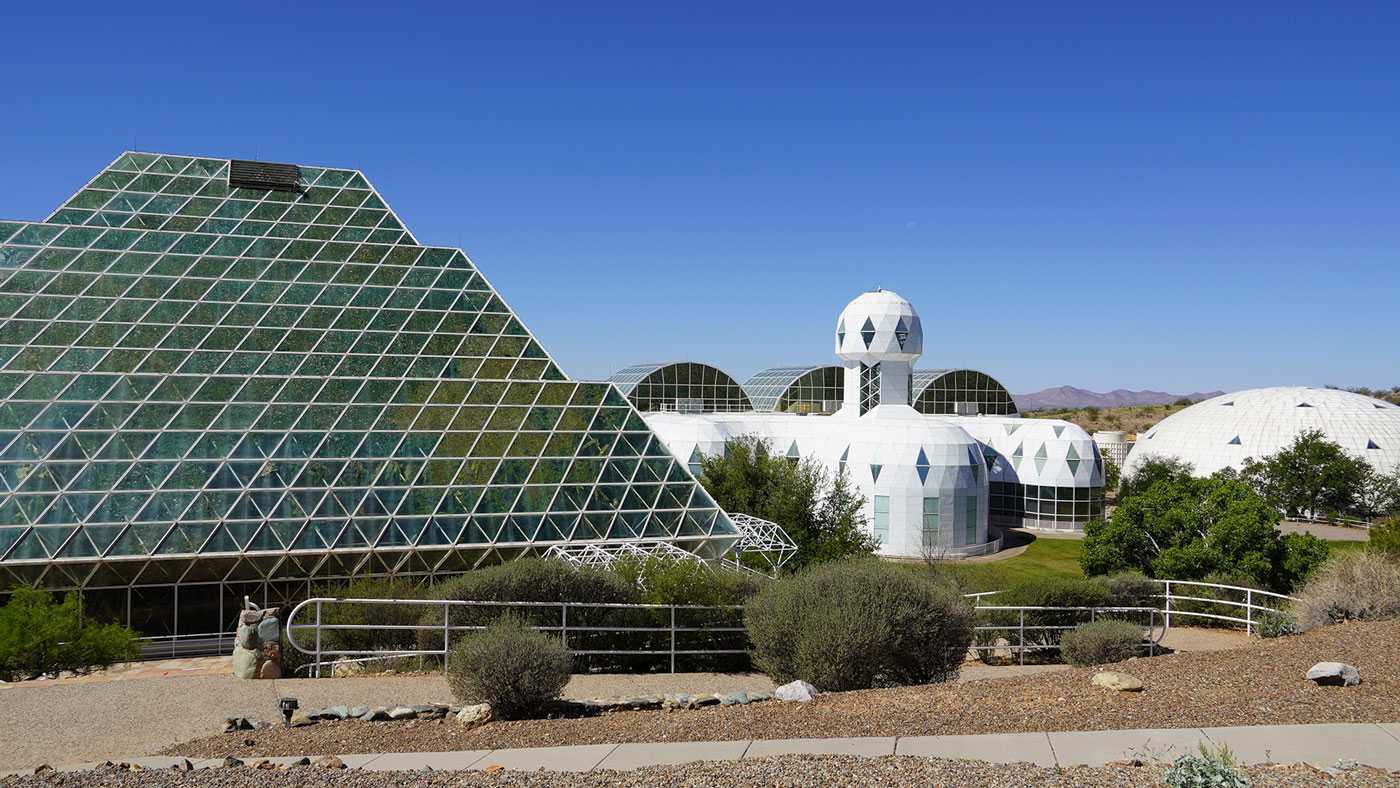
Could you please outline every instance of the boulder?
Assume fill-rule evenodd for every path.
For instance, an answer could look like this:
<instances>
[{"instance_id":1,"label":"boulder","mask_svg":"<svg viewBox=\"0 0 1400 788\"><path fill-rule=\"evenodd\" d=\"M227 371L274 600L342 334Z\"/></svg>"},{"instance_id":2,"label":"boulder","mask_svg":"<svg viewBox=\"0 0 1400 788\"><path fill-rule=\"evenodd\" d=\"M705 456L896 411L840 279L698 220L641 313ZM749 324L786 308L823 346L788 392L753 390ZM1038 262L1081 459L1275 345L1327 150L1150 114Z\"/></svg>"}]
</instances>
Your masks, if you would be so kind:
<instances>
[{"instance_id":1,"label":"boulder","mask_svg":"<svg viewBox=\"0 0 1400 788\"><path fill-rule=\"evenodd\" d=\"M391 719L389 708L380 706L373 709L363 718L369 721L386 721Z\"/></svg>"},{"instance_id":2,"label":"boulder","mask_svg":"<svg viewBox=\"0 0 1400 788\"><path fill-rule=\"evenodd\" d=\"M818 690L811 684L801 680L797 680L778 687L773 695L780 700L806 702L813 700L818 695Z\"/></svg>"},{"instance_id":3,"label":"boulder","mask_svg":"<svg viewBox=\"0 0 1400 788\"><path fill-rule=\"evenodd\" d=\"M330 769L346 769L346 764L340 759L333 755L328 755L319 759L316 763L319 767Z\"/></svg>"},{"instance_id":4,"label":"boulder","mask_svg":"<svg viewBox=\"0 0 1400 788\"><path fill-rule=\"evenodd\" d=\"M347 719L350 715L348 707L344 705L338 705L323 709L318 715L320 719L329 719L342 720Z\"/></svg>"},{"instance_id":5,"label":"boulder","mask_svg":"<svg viewBox=\"0 0 1400 788\"><path fill-rule=\"evenodd\" d=\"M233 656L233 673L235 677L249 680L257 678L258 660L259 655L257 651L243 648L235 644Z\"/></svg>"},{"instance_id":6,"label":"boulder","mask_svg":"<svg viewBox=\"0 0 1400 788\"><path fill-rule=\"evenodd\" d=\"M255 650L258 646L256 634L256 629L253 625L240 624L236 631L235 646L249 650Z\"/></svg>"},{"instance_id":7,"label":"boulder","mask_svg":"<svg viewBox=\"0 0 1400 788\"><path fill-rule=\"evenodd\" d=\"M738 705L744 705L749 704L750 700L747 692L739 691L725 696L721 701L721 706Z\"/></svg>"},{"instance_id":8,"label":"boulder","mask_svg":"<svg viewBox=\"0 0 1400 788\"><path fill-rule=\"evenodd\" d=\"M1319 686L1354 686L1359 684L1361 680L1358 668L1349 664L1338 662L1319 662L1310 668L1305 676Z\"/></svg>"},{"instance_id":9,"label":"boulder","mask_svg":"<svg viewBox=\"0 0 1400 788\"><path fill-rule=\"evenodd\" d=\"M370 707L366 705L358 705L349 709L349 716L355 718L364 718L370 713Z\"/></svg>"},{"instance_id":10,"label":"boulder","mask_svg":"<svg viewBox=\"0 0 1400 788\"><path fill-rule=\"evenodd\" d=\"M387 715L390 720L400 720L415 718L418 712L413 708L400 706L387 711Z\"/></svg>"},{"instance_id":11,"label":"boulder","mask_svg":"<svg viewBox=\"0 0 1400 788\"><path fill-rule=\"evenodd\" d=\"M491 708L488 703L477 704L465 706L456 716L457 722L467 727L476 727L490 721L492 717Z\"/></svg>"},{"instance_id":12,"label":"boulder","mask_svg":"<svg viewBox=\"0 0 1400 788\"><path fill-rule=\"evenodd\" d=\"M1140 680L1128 674L1114 671L1104 671L1094 674L1090 682L1096 686L1117 691L1130 692L1142 691L1145 687Z\"/></svg>"},{"instance_id":13,"label":"boulder","mask_svg":"<svg viewBox=\"0 0 1400 788\"><path fill-rule=\"evenodd\" d=\"M750 702L758 702L772 700L774 696L772 693L760 691L761 692L751 692L747 693Z\"/></svg>"},{"instance_id":14,"label":"boulder","mask_svg":"<svg viewBox=\"0 0 1400 788\"><path fill-rule=\"evenodd\" d=\"M256 632L259 639L265 642L275 642L280 640L280 622L274 617L263 618L258 624Z\"/></svg>"},{"instance_id":15,"label":"boulder","mask_svg":"<svg viewBox=\"0 0 1400 788\"><path fill-rule=\"evenodd\" d=\"M288 724L293 727L299 727L312 725L317 722L312 713L308 713L308 710L301 710L294 713Z\"/></svg>"}]
</instances>

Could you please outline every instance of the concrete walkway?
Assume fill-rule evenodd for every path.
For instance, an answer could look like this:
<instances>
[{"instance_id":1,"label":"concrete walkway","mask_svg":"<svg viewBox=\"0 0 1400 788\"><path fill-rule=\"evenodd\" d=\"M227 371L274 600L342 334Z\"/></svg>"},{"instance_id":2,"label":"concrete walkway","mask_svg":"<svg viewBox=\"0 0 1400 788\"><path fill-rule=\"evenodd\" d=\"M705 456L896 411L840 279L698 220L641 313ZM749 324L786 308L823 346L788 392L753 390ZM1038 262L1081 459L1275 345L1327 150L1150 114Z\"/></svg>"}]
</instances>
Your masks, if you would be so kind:
<instances>
[{"instance_id":1,"label":"concrete walkway","mask_svg":"<svg viewBox=\"0 0 1400 788\"><path fill-rule=\"evenodd\" d=\"M1028 762L1043 766L1097 766L1128 759L1168 762L1182 754L1196 752L1198 745L1229 747L1240 762L1247 764L1303 762L1325 768L1346 760L1389 770L1400 770L1400 723L1369 723L995 734L939 736L610 744L430 753L399 753L338 755L347 767L381 771L486 769L497 766L509 769L565 771L626 770L699 761L727 761L786 755L848 755L868 757L900 755L1010 763ZM126 759L147 768L171 768L185 759L156 756ZM294 763L298 757L249 758L245 762ZM221 767L222 759L192 761L195 768ZM61 767L60 771L90 768L92 763Z\"/></svg>"}]
</instances>

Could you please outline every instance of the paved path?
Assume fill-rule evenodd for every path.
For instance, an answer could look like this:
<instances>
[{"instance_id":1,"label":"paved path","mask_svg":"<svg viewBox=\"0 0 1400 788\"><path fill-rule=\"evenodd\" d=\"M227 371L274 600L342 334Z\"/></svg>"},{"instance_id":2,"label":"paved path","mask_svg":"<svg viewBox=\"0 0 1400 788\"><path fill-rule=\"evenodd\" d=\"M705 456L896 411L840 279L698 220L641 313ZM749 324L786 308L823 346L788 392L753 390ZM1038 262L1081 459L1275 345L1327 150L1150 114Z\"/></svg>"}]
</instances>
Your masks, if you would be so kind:
<instances>
[{"instance_id":1,"label":"paved path","mask_svg":"<svg viewBox=\"0 0 1400 788\"><path fill-rule=\"evenodd\" d=\"M1400 723L1269 726L933 736L610 744L432 753L354 754L338 756L348 767L379 771L484 769L495 766L521 770L584 771L599 769L625 770L698 761L730 761L771 756L836 754L871 757L902 755L1009 763L1028 762L1043 766L1096 766L1127 759L1169 761L1181 754L1195 752L1199 745L1229 747L1243 764L1304 762L1326 768L1347 760L1390 770L1400 770ZM145 757L126 760L152 768L165 768L182 763L182 758ZM222 759L193 761L195 769L221 766ZM266 758L273 763L293 763L297 757ZM93 764L76 764L62 769L86 769Z\"/></svg>"},{"instance_id":2,"label":"paved path","mask_svg":"<svg viewBox=\"0 0 1400 788\"><path fill-rule=\"evenodd\" d=\"M1284 533L1308 533L1325 540L1334 541L1356 541L1360 542L1369 541L1369 531L1363 528L1342 526L1320 523L1292 521L1286 520L1279 524L1278 530Z\"/></svg>"}]
</instances>

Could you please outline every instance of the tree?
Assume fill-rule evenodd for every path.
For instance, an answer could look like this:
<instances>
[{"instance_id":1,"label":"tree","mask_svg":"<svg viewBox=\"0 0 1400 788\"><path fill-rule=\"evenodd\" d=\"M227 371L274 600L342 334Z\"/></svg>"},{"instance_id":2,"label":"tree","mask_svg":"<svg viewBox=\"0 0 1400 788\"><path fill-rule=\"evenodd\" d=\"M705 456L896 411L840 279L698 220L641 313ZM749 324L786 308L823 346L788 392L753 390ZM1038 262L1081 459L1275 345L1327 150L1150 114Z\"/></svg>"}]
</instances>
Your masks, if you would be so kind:
<instances>
[{"instance_id":1,"label":"tree","mask_svg":"<svg viewBox=\"0 0 1400 788\"><path fill-rule=\"evenodd\" d=\"M1120 467L1106 449L1100 449L1101 454L1105 486L1108 491L1116 491L1121 478L1121 471Z\"/></svg>"},{"instance_id":2,"label":"tree","mask_svg":"<svg viewBox=\"0 0 1400 788\"><path fill-rule=\"evenodd\" d=\"M1290 517L1354 512L1358 507L1366 481L1373 471L1365 460L1350 454L1339 445L1326 439L1320 430L1308 430L1297 435L1291 445L1261 459L1246 459L1241 475L1267 500Z\"/></svg>"},{"instance_id":3,"label":"tree","mask_svg":"<svg viewBox=\"0 0 1400 788\"><path fill-rule=\"evenodd\" d=\"M863 513L864 499L843 471L833 478L815 459L795 460L774 453L769 442L750 436L745 436L727 442L723 456L707 457L702 461L701 484L725 511L746 513L772 521L783 527L797 545L798 551L786 566L790 570L851 555L873 553L878 545L867 531Z\"/></svg>"},{"instance_id":4,"label":"tree","mask_svg":"<svg viewBox=\"0 0 1400 788\"><path fill-rule=\"evenodd\" d=\"M1400 466L1388 473L1374 468L1368 464L1366 468L1366 475L1359 490L1357 503L1358 513L1365 517L1392 515L1400 515Z\"/></svg>"},{"instance_id":5,"label":"tree","mask_svg":"<svg viewBox=\"0 0 1400 788\"><path fill-rule=\"evenodd\" d=\"M1202 479L1164 474L1144 490L1120 496L1118 505L1109 520L1087 523L1081 564L1086 574L1095 575L1135 569L1154 577L1195 581L1217 573L1247 576L1262 586L1288 592L1327 556L1326 544L1310 535L1291 535L1285 539L1277 530L1279 512L1253 490L1250 485L1225 473Z\"/></svg>"},{"instance_id":6,"label":"tree","mask_svg":"<svg viewBox=\"0 0 1400 788\"><path fill-rule=\"evenodd\" d=\"M7 604L0 611L0 680L9 681L27 680L66 670L82 674L104 669L111 664L130 661L140 655L138 635L129 628L116 624L101 625L83 621L78 592L68 592L59 604L49 592L22 586L14 589Z\"/></svg>"},{"instance_id":7,"label":"tree","mask_svg":"<svg viewBox=\"0 0 1400 788\"><path fill-rule=\"evenodd\" d=\"M1194 469L1190 463L1175 458L1150 457L1137 467L1133 474L1122 479L1120 483L1119 492L1120 499L1144 492L1158 481L1178 481L1191 478Z\"/></svg>"}]
</instances>

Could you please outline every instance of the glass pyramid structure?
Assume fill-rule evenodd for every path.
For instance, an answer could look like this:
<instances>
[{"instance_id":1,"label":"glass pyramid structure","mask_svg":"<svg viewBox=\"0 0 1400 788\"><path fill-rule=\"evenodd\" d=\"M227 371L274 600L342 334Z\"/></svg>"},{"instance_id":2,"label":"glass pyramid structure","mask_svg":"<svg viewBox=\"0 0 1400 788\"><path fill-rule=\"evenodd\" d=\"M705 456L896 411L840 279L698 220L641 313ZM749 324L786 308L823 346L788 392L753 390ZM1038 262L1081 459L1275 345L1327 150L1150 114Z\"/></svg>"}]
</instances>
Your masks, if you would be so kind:
<instances>
[{"instance_id":1,"label":"glass pyramid structure","mask_svg":"<svg viewBox=\"0 0 1400 788\"><path fill-rule=\"evenodd\" d=\"M421 246L359 171L300 167L293 190L230 187L228 160L127 152L43 222L0 222L0 584L89 589L392 574L435 576L571 543L668 542L709 557L723 553L738 537L732 523L613 386L568 378L460 249Z\"/></svg>"}]
</instances>

